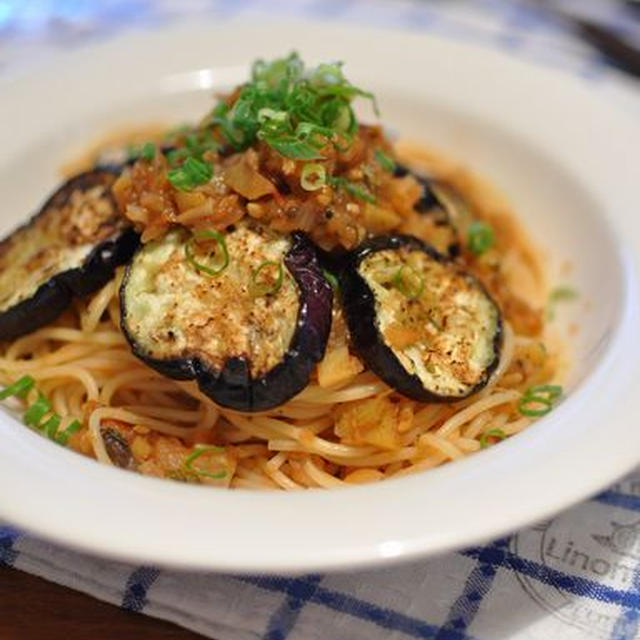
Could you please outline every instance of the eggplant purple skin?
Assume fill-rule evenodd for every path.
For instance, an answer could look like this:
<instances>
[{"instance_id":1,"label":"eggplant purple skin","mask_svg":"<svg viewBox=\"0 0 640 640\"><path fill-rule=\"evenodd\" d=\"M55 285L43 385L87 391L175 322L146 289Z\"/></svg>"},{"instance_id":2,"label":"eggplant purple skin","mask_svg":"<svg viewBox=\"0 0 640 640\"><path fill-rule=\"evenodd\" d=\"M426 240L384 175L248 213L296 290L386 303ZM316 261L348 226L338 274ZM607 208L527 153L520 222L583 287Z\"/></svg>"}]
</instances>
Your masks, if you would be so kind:
<instances>
[{"instance_id":1,"label":"eggplant purple skin","mask_svg":"<svg viewBox=\"0 0 640 640\"><path fill-rule=\"evenodd\" d=\"M404 177L410 174L423 188L423 194L416 204L415 208L420 212L426 212L435 207L441 205L437 197L431 189L430 182L426 177L409 170L409 168L397 162L394 172L394 177Z\"/></svg>"},{"instance_id":2,"label":"eggplant purple skin","mask_svg":"<svg viewBox=\"0 0 640 640\"><path fill-rule=\"evenodd\" d=\"M292 234L292 245L284 259L285 265L297 283L299 291L299 310L292 340L281 362L260 378L252 379L250 372L250 363L247 358L240 356L229 358L221 369L213 369L197 356L186 355L182 357L163 360L150 357L137 343L127 328L127 312L124 292L130 276L131 266L127 268L121 290L121 327L135 355L148 365L171 378L185 380L195 379L201 391L221 406L244 412L257 412L279 406L303 390L308 383L315 364L323 358L331 327L333 296L332 286L325 279L317 259L315 246L304 233L296 232Z\"/></svg>"},{"instance_id":3,"label":"eggplant purple skin","mask_svg":"<svg viewBox=\"0 0 640 640\"><path fill-rule=\"evenodd\" d=\"M111 428L101 429L101 435L108 455L114 465L124 469L134 470L136 466L135 460L132 453L129 445L126 440L116 429Z\"/></svg>"},{"instance_id":4,"label":"eggplant purple skin","mask_svg":"<svg viewBox=\"0 0 640 640\"><path fill-rule=\"evenodd\" d=\"M414 207L417 212L424 215L434 215L434 211L439 211L440 215L434 218L435 224L439 226L450 226L454 228L453 223L446 209L432 188L432 182L426 177L410 170L405 166L401 164L397 164L394 173L394 177L403 177L410 174L421 186L423 191L421 196ZM461 254L461 244L459 239L447 246L447 257L454 258Z\"/></svg>"},{"instance_id":5,"label":"eggplant purple skin","mask_svg":"<svg viewBox=\"0 0 640 640\"><path fill-rule=\"evenodd\" d=\"M351 254L347 263L339 274L341 301L354 349L372 371L390 386L405 396L423 402L444 403L458 401L475 393L485 386L498 365L503 336L502 316L498 312L498 326L493 340L494 360L486 370L484 378L464 396L443 396L426 390L419 377L406 371L391 349L386 344L378 328L374 294L358 270L360 263L371 253L387 249L398 249L402 247L423 251L436 261L445 264L452 264L451 260L441 254L433 247L413 236L401 234L378 236L366 241ZM467 277L472 278L489 298L492 299L482 284L467 273Z\"/></svg>"},{"instance_id":6,"label":"eggplant purple skin","mask_svg":"<svg viewBox=\"0 0 640 640\"><path fill-rule=\"evenodd\" d=\"M0 340L10 340L29 333L55 320L68 307L75 296L82 297L104 286L113 275L115 268L127 262L133 255L139 244L139 235L130 227L126 227L118 236L108 238L96 246L87 257L81 267L58 273L40 286L33 295L0 314ZM49 208L62 206L71 193L77 189L86 190L103 183L103 179L118 175L116 171L105 169L95 169L73 177L56 190L35 215L21 229L29 226ZM117 206L113 200L115 211Z\"/></svg>"}]
</instances>

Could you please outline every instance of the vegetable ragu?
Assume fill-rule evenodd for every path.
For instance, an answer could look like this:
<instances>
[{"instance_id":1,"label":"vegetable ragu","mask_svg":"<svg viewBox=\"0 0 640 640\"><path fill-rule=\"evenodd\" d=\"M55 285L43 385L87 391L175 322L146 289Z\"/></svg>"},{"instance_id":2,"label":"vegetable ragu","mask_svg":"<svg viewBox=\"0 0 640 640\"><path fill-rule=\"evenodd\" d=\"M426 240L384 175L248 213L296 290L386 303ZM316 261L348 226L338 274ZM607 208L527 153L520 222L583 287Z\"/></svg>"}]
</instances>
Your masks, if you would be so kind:
<instances>
[{"instance_id":1,"label":"vegetable ragu","mask_svg":"<svg viewBox=\"0 0 640 640\"><path fill-rule=\"evenodd\" d=\"M333 487L382 479L427 469L498 444L547 414L563 399L563 389L556 383L557 353L545 343L545 305L571 298L565 293L546 294L535 254L507 210L472 173L431 151L393 144L375 119L379 114L374 94L349 82L339 61L307 67L295 52L277 60L255 62L246 83L218 97L211 110L196 125L182 125L121 148L119 165L103 162L62 184L31 221L0 242L0 362L1 400L18 409L26 426L62 445L121 469L188 483L237 488ZM356 117L356 100L362 111L373 124L365 124ZM523 276L530 285L524 296L518 283Z\"/></svg>"}]
</instances>

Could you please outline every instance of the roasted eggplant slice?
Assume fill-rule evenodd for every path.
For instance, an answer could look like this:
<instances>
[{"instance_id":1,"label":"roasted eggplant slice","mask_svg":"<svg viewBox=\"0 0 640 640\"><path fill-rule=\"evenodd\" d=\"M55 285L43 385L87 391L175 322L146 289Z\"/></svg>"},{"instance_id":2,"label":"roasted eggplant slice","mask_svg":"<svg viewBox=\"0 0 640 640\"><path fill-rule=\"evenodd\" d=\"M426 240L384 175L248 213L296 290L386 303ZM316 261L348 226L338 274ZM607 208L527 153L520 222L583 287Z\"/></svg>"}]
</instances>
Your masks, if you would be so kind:
<instances>
[{"instance_id":1,"label":"roasted eggplant slice","mask_svg":"<svg viewBox=\"0 0 640 640\"><path fill-rule=\"evenodd\" d=\"M449 257L454 258L461 254L460 227L460 219L466 215L466 206L462 198L448 185L444 183L411 171L403 165L397 165L395 171L396 177L412 176L422 187L422 194L415 206L415 210L422 216L429 220L431 228L426 231L432 245L441 253Z\"/></svg>"},{"instance_id":2,"label":"roasted eggplant slice","mask_svg":"<svg viewBox=\"0 0 640 640\"><path fill-rule=\"evenodd\" d=\"M245 224L216 237L213 254L194 259L194 251L202 252L207 247L182 229L172 230L160 240L151 242L140 249L127 269L120 293L122 328L136 356L165 375L178 379L195 379L203 392L220 405L243 411L260 411L282 404L305 387L315 364L323 357L331 324L332 288L323 276L313 245L303 233L283 236L252 224ZM216 267L206 272L205 258Z\"/></svg>"},{"instance_id":3,"label":"roasted eggplant slice","mask_svg":"<svg viewBox=\"0 0 640 640\"><path fill-rule=\"evenodd\" d=\"M11 339L30 332L54 320L70 303L73 296L83 296L101 287L112 277L115 267L129 260L138 245L138 236L118 210L109 188L118 176L116 172L105 170L92 170L72 178L56 191L30 221L0 242L0 339Z\"/></svg>"},{"instance_id":4,"label":"roasted eggplant slice","mask_svg":"<svg viewBox=\"0 0 640 640\"><path fill-rule=\"evenodd\" d=\"M348 266L341 272L341 297L354 348L369 367L382 379L402 394L419 401L440 402L460 400L480 390L488 381L498 362L502 339L502 323L500 310L480 283L430 246L412 236L394 235L376 237L364 243L352 254Z\"/></svg>"}]
</instances>

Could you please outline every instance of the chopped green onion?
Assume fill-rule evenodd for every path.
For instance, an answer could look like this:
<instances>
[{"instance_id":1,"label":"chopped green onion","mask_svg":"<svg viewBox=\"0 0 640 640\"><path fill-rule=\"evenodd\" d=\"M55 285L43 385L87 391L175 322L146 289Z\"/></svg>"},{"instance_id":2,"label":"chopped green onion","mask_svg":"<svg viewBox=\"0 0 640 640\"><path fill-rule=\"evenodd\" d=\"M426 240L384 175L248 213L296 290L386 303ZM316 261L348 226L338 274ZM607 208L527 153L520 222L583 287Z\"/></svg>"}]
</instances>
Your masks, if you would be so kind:
<instances>
[{"instance_id":1,"label":"chopped green onion","mask_svg":"<svg viewBox=\"0 0 640 640\"><path fill-rule=\"evenodd\" d=\"M552 402L546 398L535 396L523 396L518 403L518 409L521 414L528 417L541 417L549 413L552 408Z\"/></svg>"},{"instance_id":2,"label":"chopped green onion","mask_svg":"<svg viewBox=\"0 0 640 640\"><path fill-rule=\"evenodd\" d=\"M149 161L154 159L156 151L156 145L152 142L147 142L141 146L132 144L126 144L126 152L129 160L143 159Z\"/></svg>"},{"instance_id":3,"label":"chopped green onion","mask_svg":"<svg viewBox=\"0 0 640 640\"><path fill-rule=\"evenodd\" d=\"M357 122L353 111L348 105L340 104L335 109L336 115L332 122L332 125L336 132L349 136L353 135L357 129Z\"/></svg>"},{"instance_id":4,"label":"chopped green onion","mask_svg":"<svg viewBox=\"0 0 640 640\"><path fill-rule=\"evenodd\" d=\"M369 98L378 112L373 95L350 84L344 76L341 63L322 64L314 69L307 69L296 52L288 56L268 62L259 60L254 63L250 81L244 84L230 103L222 100L216 105L208 119L230 146L237 151L245 150L260 139L284 156L298 160L311 160L321 158L320 150L331 143L339 150L341 141L350 144L359 127L351 103L357 97Z\"/></svg>"},{"instance_id":5,"label":"chopped green onion","mask_svg":"<svg viewBox=\"0 0 640 640\"><path fill-rule=\"evenodd\" d=\"M39 393L37 400L28 408L24 415L24 421L26 425L37 427L44 416L46 414L51 410L51 405L48 399L43 395Z\"/></svg>"},{"instance_id":6,"label":"chopped green onion","mask_svg":"<svg viewBox=\"0 0 640 640\"><path fill-rule=\"evenodd\" d=\"M49 417L46 422L39 426L39 429L45 433L50 439L55 439L56 435L62 419L61 416L55 413Z\"/></svg>"},{"instance_id":7,"label":"chopped green onion","mask_svg":"<svg viewBox=\"0 0 640 640\"><path fill-rule=\"evenodd\" d=\"M4 400L12 396L23 397L27 394L30 389L32 389L35 384L35 379L29 375L25 375L12 384L6 387L0 393L0 400Z\"/></svg>"},{"instance_id":8,"label":"chopped green onion","mask_svg":"<svg viewBox=\"0 0 640 640\"><path fill-rule=\"evenodd\" d=\"M198 475L214 479L221 479L227 476L227 471L212 472L204 470L194 466L194 463L197 459L206 454L218 452L224 452L224 448L211 445L196 445L194 451L186 457L184 464L184 468L189 471Z\"/></svg>"},{"instance_id":9,"label":"chopped green onion","mask_svg":"<svg viewBox=\"0 0 640 640\"><path fill-rule=\"evenodd\" d=\"M421 274L411 267L407 265L402 265L397 271L393 277L392 282L396 289L397 289L408 298L412 300L420 297L424 289L424 279Z\"/></svg>"},{"instance_id":10,"label":"chopped green onion","mask_svg":"<svg viewBox=\"0 0 640 640\"><path fill-rule=\"evenodd\" d=\"M269 261L265 261L254 271L250 286L250 292L253 298L260 297L276 293L282 287L284 276L284 269L281 262ZM264 281L260 282L259 279L263 272L274 266L277 270L276 279L272 282Z\"/></svg>"},{"instance_id":11,"label":"chopped green onion","mask_svg":"<svg viewBox=\"0 0 640 640\"><path fill-rule=\"evenodd\" d=\"M152 161L156 154L156 145L151 142L146 142L143 146L140 154L141 158L147 161Z\"/></svg>"},{"instance_id":12,"label":"chopped green onion","mask_svg":"<svg viewBox=\"0 0 640 640\"><path fill-rule=\"evenodd\" d=\"M525 392L525 396L538 396L542 395L552 402L560 398L563 392L563 387L559 385L547 384L543 384L541 385L535 385L529 388Z\"/></svg>"},{"instance_id":13,"label":"chopped green onion","mask_svg":"<svg viewBox=\"0 0 640 640\"><path fill-rule=\"evenodd\" d=\"M345 190L349 193L355 197L370 203L374 205L377 201L376 197L365 187L351 182L347 182L344 186Z\"/></svg>"},{"instance_id":14,"label":"chopped green onion","mask_svg":"<svg viewBox=\"0 0 640 640\"><path fill-rule=\"evenodd\" d=\"M373 204L377 202L376 198L364 185L360 185L352 182L343 177L337 176L327 176L327 183L333 187L344 189L346 192L355 197Z\"/></svg>"},{"instance_id":15,"label":"chopped green onion","mask_svg":"<svg viewBox=\"0 0 640 640\"><path fill-rule=\"evenodd\" d=\"M226 269L229 264L230 259L224 235L215 230L196 231L185 245L185 255L187 260L196 271L203 272L212 277L218 276ZM194 251L193 247L198 241L203 239L210 240L215 240L217 246L220 249L221 257L216 265L210 266L196 260L194 256ZM219 254L216 248L214 254Z\"/></svg>"},{"instance_id":16,"label":"chopped green onion","mask_svg":"<svg viewBox=\"0 0 640 640\"><path fill-rule=\"evenodd\" d=\"M390 172L394 172L396 168L396 164L395 160L383 151L381 149L377 149L374 155L376 160L381 167L385 170Z\"/></svg>"},{"instance_id":17,"label":"chopped green onion","mask_svg":"<svg viewBox=\"0 0 640 640\"><path fill-rule=\"evenodd\" d=\"M488 223L476 220L469 225L467 242L469 250L476 255L479 256L483 254L492 247L495 241L494 231Z\"/></svg>"},{"instance_id":18,"label":"chopped green onion","mask_svg":"<svg viewBox=\"0 0 640 640\"><path fill-rule=\"evenodd\" d=\"M322 159L323 155L319 153L318 147L307 141L297 139L295 136L281 136L261 135L260 138L266 142L277 151L283 155L298 160L307 160Z\"/></svg>"},{"instance_id":19,"label":"chopped green onion","mask_svg":"<svg viewBox=\"0 0 640 640\"><path fill-rule=\"evenodd\" d=\"M166 156L170 166L174 168L176 167L186 160L189 156L189 151L184 147L178 147L180 148L173 149L167 152Z\"/></svg>"},{"instance_id":20,"label":"chopped green onion","mask_svg":"<svg viewBox=\"0 0 640 640\"><path fill-rule=\"evenodd\" d=\"M521 414L528 417L542 417L550 412L555 401L562 396L563 390L560 385L552 385L547 384L543 385L536 385L528 388L518 402L518 409Z\"/></svg>"},{"instance_id":21,"label":"chopped green onion","mask_svg":"<svg viewBox=\"0 0 640 640\"><path fill-rule=\"evenodd\" d=\"M549 297L550 301L557 301L570 300L575 299L578 295L576 290L568 286L559 286L550 291Z\"/></svg>"},{"instance_id":22,"label":"chopped green onion","mask_svg":"<svg viewBox=\"0 0 640 640\"><path fill-rule=\"evenodd\" d=\"M47 436L61 444L66 445L69 437L83 425L75 419L62 433L57 432L63 419L58 413L53 412L43 424L42 421L46 414L50 412L52 407L50 402L42 393L38 392L38 396L35 402L30 405L25 412L23 418L24 423L41 431ZM0 391L0 401L12 396L19 397L25 397L30 390L36 385L33 376L25 375L12 384Z\"/></svg>"},{"instance_id":23,"label":"chopped green onion","mask_svg":"<svg viewBox=\"0 0 640 640\"><path fill-rule=\"evenodd\" d=\"M301 187L307 191L314 191L323 187L326 183L326 169L322 164L316 163L311 163L304 166L301 173L301 177L300 181Z\"/></svg>"},{"instance_id":24,"label":"chopped green onion","mask_svg":"<svg viewBox=\"0 0 640 640\"><path fill-rule=\"evenodd\" d=\"M209 162L192 157L188 157L182 166L168 171L168 180L177 188L183 191L188 191L211 180L213 176L213 167Z\"/></svg>"},{"instance_id":25,"label":"chopped green onion","mask_svg":"<svg viewBox=\"0 0 640 640\"><path fill-rule=\"evenodd\" d=\"M58 432L55 436L55 440L60 444L65 445L69 442L68 441L71 436L82 428L82 423L77 420L73 420L62 432Z\"/></svg>"},{"instance_id":26,"label":"chopped green onion","mask_svg":"<svg viewBox=\"0 0 640 640\"><path fill-rule=\"evenodd\" d=\"M302 140L308 140L318 148L321 148L325 143L325 139L333 135L333 130L329 127L311 122L301 122L296 126L295 135Z\"/></svg>"},{"instance_id":27,"label":"chopped green onion","mask_svg":"<svg viewBox=\"0 0 640 640\"><path fill-rule=\"evenodd\" d=\"M323 274L324 278L328 281L335 293L339 290L339 282L337 278L334 274L327 270L323 269Z\"/></svg>"},{"instance_id":28,"label":"chopped green onion","mask_svg":"<svg viewBox=\"0 0 640 640\"><path fill-rule=\"evenodd\" d=\"M220 143L215 139L212 128L202 128L194 129L188 126L183 126L167 136L171 143L178 146L165 153L171 167L175 169L189 157L202 162L205 153L219 151Z\"/></svg>"},{"instance_id":29,"label":"chopped green onion","mask_svg":"<svg viewBox=\"0 0 640 640\"><path fill-rule=\"evenodd\" d=\"M273 109L265 107L259 110L257 114L258 122L262 124L268 120L273 120L279 122L285 122L288 118L288 113L285 111L277 111Z\"/></svg>"},{"instance_id":30,"label":"chopped green onion","mask_svg":"<svg viewBox=\"0 0 640 640\"><path fill-rule=\"evenodd\" d=\"M216 140L211 129L199 129L187 134L185 138L185 144L190 155L200 160L206 152L213 152L219 150L220 146L219 142Z\"/></svg>"},{"instance_id":31,"label":"chopped green onion","mask_svg":"<svg viewBox=\"0 0 640 640\"><path fill-rule=\"evenodd\" d=\"M578 297L578 294L576 290L567 286L559 286L553 289L552 289L549 295L547 307L547 320L553 320L555 316L556 306L558 302L571 301Z\"/></svg>"},{"instance_id":32,"label":"chopped green onion","mask_svg":"<svg viewBox=\"0 0 640 640\"><path fill-rule=\"evenodd\" d=\"M501 441L507 437L504 431L500 429L489 429L482 434L479 440L480 446L481 448L485 448L489 446L491 438L496 438Z\"/></svg>"},{"instance_id":33,"label":"chopped green onion","mask_svg":"<svg viewBox=\"0 0 640 640\"><path fill-rule=\"evenodd\" d=\"M299 122L294 131L283 131L282 125L276 125L274 121L269 121L268 125L257 133L257 138L263 140L283 155L297 159L318 159L323 157L319 150L325 145L327 140L333 133L331 129L311 122Z\"/></svg>"}]
</instances>

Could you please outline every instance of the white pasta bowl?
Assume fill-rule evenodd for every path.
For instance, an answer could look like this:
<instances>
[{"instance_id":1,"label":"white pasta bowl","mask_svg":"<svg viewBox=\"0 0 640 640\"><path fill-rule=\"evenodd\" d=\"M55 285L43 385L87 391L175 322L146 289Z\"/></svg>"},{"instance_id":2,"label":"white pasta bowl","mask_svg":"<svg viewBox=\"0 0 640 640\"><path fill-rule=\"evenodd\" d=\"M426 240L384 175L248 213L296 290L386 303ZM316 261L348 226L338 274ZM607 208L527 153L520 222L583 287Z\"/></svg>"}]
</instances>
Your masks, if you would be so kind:
<instances>
[{"instance_id":1,"label":"white pasta bowl","mask_svg":"<svg viewBox=\"0 0 640 640\"><path fill-rule=\"evenodd\" d=\"M104 466L68 451L33 433L7 412L0 413L0 516L13 524L60 543L109 557L195 569L281 572L332 569L410 559L482 541L537 521L603 488L640 462L640 367L638 259L640 255L639 175L640 128L574 79L553 71L531 67L487 50L406 33L298 23L256 24L232 21L221 26L187 23L152 33L133 33L90 49L60 54L44 68L3 80L0 125L4 153L0 165L3 233L25 219L57 182L57 167L96 135L118 125L194 119L209 107L212 90L241 82L254 57L273 57L296 47L308 60L343 59L353 81L377 93L385 123L403 135L442 149L488 178L507 195L544 254L552 283L569 263L571 273L562 277L581 293L560 324L578 324L565 399L552 413L512 439L460 461L421 474L345 490L278 493L216 490L147 478Z\"/></svg>"}]
</instances>

